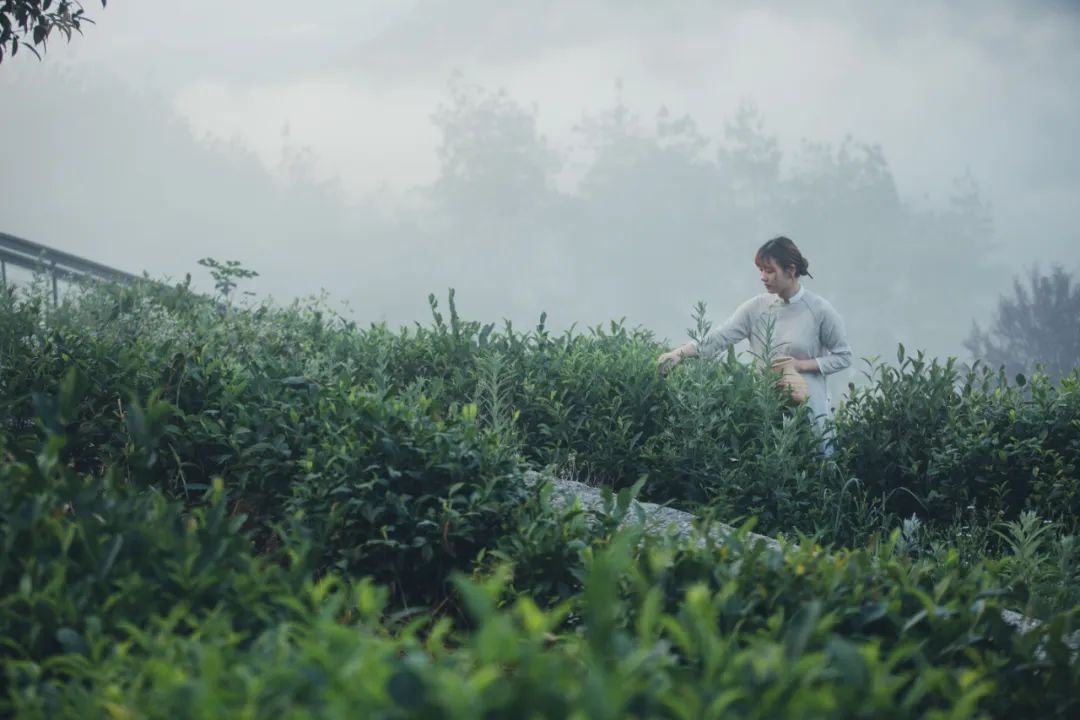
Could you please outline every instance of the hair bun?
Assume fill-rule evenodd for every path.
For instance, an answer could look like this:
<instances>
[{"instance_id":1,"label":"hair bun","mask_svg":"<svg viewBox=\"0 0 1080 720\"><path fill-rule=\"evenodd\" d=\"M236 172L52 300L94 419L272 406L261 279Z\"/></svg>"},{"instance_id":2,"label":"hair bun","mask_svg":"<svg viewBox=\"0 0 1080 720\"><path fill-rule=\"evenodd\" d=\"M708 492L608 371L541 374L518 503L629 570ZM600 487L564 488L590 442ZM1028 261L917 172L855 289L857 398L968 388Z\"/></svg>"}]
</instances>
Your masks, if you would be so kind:
<instances>
[{"instance_id":1,"label":"hair bun","mask_svg":"<svg viewBox=\"0 0 1080 720\"><path fill-rule=\"evenodd\" d=\"M793 267L797 276L807 276L812 277L809 272L809 261L804 257L791 239L784 236L777 236L764 243L759 249L755 257L755 263L760 265L764 260L770 258L776 261L780 268L785 269Z\"/></svg>"}]
</instances>

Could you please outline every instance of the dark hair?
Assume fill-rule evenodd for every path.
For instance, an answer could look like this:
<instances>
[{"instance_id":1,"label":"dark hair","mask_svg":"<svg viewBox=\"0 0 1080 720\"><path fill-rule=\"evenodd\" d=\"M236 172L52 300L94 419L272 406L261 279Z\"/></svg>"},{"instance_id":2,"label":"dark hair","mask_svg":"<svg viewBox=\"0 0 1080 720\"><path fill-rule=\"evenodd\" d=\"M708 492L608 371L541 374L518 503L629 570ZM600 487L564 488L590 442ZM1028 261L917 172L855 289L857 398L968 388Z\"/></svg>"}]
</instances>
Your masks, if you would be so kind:
<instances>
[{"instance_id":1,"label":"dark hair","mask_svg":"<svg viewBox=\"0 0 1080 720\"><path fill-rule=\"evenodd\" d=\"M794 267L796 276L811 276L808 270L809 265L808 261L801 253L792 240L784 236L779 236L765 242L759 249L755 256L755 264L760 266L768 259L773 259L782 270L786 270L790 267Z\"/></svg>"}]
</instances>

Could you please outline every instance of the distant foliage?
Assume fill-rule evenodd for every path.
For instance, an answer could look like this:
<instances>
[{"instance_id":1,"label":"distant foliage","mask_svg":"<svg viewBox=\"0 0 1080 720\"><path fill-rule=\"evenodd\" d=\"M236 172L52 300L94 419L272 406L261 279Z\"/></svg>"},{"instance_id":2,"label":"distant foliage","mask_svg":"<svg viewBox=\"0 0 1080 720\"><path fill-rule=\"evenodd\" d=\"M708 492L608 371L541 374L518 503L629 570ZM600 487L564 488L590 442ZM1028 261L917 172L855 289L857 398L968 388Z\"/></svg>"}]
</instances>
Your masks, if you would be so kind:
<instances>
[{"instance_id":1,"label":"distant foliage","mask_svg":"<svg viewBox=\"0 0 1080 720\"><path fill-rule=\"evenodd\" d=\"M38 48L44 50L49 38L61 33L69 42L73 32L81 33L82 24L94 22L84 15L84 9L78 0L1 0L0 5L0 63L6 54L15 55L20 48L26 48L40 59ZM108 0L101 0L102 8L106 6Z\"/></svg>"},{"instance_id":2,"label":"distant foliage","mask_svg":"<svg viewBox=\"0 0 1080 720\"><path fill-rule=\"evenodd\" d=\"M1013 295L1000 297L993 324L985 331L976 323L964 345L972 356L994 368L1004 367L1009 374L1030 373L1037 367L1054 377L1062 377L1080 363L1080 284L1060 266L1055 266L1047 276L1034 269L1030 271L1027 286L1022 285L1019 279L1014 279Z\"/></svg>"},{"instance_id":3,"label":"distant foliage","mask_svg":"<svg viewBox=\"0 0 1080 720\"><path fill-rule=\"evenodd\" d=\"M750 104L740 106L721 129L702 127L693 118L663 108L640 114L627 103L619 86L610 105L575 124L576 157L555 147L536 129L536 109L525 108L504 91L488 92L457 78L434 120L441 136L439 178L420 193L433 212L409 216L427 229L425 240L443 259L437 266L401 257L397 266L430 266L436 271L422 282L469 287L471 301L485 307L534 307L537 296L566 304L556 310L595 322L624 314L651 327L674 330L691 297L647 288L690 288L732 305L743 298L729 294L753 273L752 249L767 237L790 228L816 268L865 355L885 354L903 337L915 337L938 352L956 352L966 319L994 297L985 284L960 294L948 274L958 264L989 278L996 272L980 248L990 230L990 216L974 178L962 175L939 210L903 201L881 147L848 137L839 146L807 142L794 151L784 149L761 113ZM881 323L876 310L889 304L909 308L895 323ZM557 172L565 165L580 171L580 183L568 193ZM492 267L493 256L507 259L490 278L475 269ZM945 306L957 311L946 319L933 309ZM401 252L418 240L409 232Z\"/></svg>"},{"instance_id":4,"label":"distant foliage","mask_svg":"<svg viewBox=\"0 0 1080 720\"><path fill-rule=\"evenodd\" d=\"M0 215L10 219L48 217L52 236L113 236L109 218L123 217L130 237L153 237L164 247L188 247L198 257L219 253L223 228L244 228L228 238L230 256L258 266L266 286L287 287L298 236L309 253L335 258L318 270L322 282L349 298L361 320L384 318L393 326L420 320L416 301L435 288L458 287L470 315L530 324L546 309L560 331L576 319L588 327L622 317L675 339L691 302L705 297L719 319L757 290L752 252L767 236L791 234L810 259L812 271L841 312L859 354L889 356L899 340L912 339L935 354L958 353L972 318L995 301L999 271L984 251L991 228L989 211L972 177L962 178L950 193L908 198L898 191L887 153L864 138L789 146L775 135L776 119L744 105L723 124L652 106L631 86L608 97L577 124L568 143L544 134L550 108L533 107L510 92L489 91L455 77L432 116L439 166L431 183L394 196L369 195L344 204L341 184L321 182L299 161L284 185L273 178L255 156L229 143L202 143L174 119L172 104L107 80L5 73L0 86L6 104L0 154L12 168L40 164L39 147L21 138L38 136L58 107L80 108L65 119L67 131L49 137L51 173L23 174L20 193L0 198ZM142 182L146 146L169 171L152 185ZM961 266L985 281L959 292L954 273ZM881 323L881 307L905 308Z\"/></svg>"}]
</instances>

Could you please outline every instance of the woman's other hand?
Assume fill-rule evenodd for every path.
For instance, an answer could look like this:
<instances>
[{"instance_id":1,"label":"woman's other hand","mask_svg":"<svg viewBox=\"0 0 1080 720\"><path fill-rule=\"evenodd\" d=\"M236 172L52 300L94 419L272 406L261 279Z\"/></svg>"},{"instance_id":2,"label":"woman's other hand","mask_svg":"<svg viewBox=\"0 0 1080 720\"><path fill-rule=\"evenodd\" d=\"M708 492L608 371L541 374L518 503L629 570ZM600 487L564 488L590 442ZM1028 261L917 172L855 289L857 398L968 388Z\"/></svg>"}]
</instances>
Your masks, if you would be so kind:
<instances>
[{"instance_id":1,"label":"woman's other hand","mask_svg":"<svg viewBox=\"0 0 1080 720\"><path fill-rule=\"evenodd\" d=\"M808 359L798 359L794 361L793 365L796 371L803 373L820 373L820 367L816 359L810 358Z\"/></svg>"}]
</instances>

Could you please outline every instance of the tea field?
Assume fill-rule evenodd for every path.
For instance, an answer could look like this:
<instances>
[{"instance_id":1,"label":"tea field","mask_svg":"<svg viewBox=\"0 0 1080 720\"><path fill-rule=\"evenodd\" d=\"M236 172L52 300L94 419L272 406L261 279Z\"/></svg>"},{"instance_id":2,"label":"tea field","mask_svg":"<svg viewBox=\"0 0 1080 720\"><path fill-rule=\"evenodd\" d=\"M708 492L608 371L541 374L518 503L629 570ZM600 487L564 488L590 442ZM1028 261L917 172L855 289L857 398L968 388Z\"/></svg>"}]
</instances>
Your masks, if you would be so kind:
<instances>
[{"instance_id":1,"label":"tea field","mask_svg":"<svg viewBox=\"0 0 1080 720\"><path fill-rule=\"evenodd\" d=\"M359 327L318 300L236 307L172 286L88 288L53 308L44 295L7 289L0 300L0 717L32 718L1080 718L1080 665L1067 640L1080 626L1080 370L1060 380L1004 376L898 350L895 361L865 364L867 382L851 389L836 415L831 453L767 375L731 354L719 361L687 361L663 378L654 363L663 346L650 332L617 324L565 332L486 324L458 317L453 298L431 299L432 321L409 328ZM619 526L634 496L697 514L700 538L657 537ZM609 491L603 511L551 502L552 484L523 481L531 470L581 480ZM1041 621L1023 634L1001 619L1006 608ZM708 531L717 520L742 528L722 541ZM781 539L780 550L753 540L749 530Z\"/></svg>"}]
</instances>

